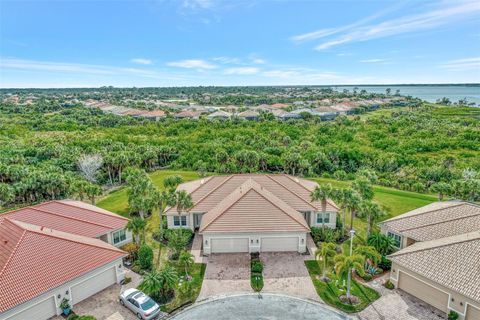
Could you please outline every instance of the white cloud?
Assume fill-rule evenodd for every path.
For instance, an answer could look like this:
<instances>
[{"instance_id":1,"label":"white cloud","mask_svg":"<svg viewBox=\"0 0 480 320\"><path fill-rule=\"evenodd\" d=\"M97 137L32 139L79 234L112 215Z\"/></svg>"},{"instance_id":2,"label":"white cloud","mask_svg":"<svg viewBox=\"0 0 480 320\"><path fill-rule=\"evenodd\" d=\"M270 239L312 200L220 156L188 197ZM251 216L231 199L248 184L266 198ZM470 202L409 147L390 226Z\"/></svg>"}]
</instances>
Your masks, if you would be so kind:
<instances>
[{"instance_id":1,"label":"white cloud","mask_svg":"<svg viewBox=\"0 0 480 320\"><path fill-rule=\"evenodd\" d=\"M257 74L259 71L259 69L254 67L240 67L236 68L229 68L224 71L225 74L230 75L234 74L239 75L250 75Z\"/></svg>"},{"instance_id":2,"label":"white cloud","mask_svg":"<svg viewBox=\"0 0 480 320\"><path fill-rule=\"evenodd\" d=\"M474 57L470 58L467 58L448 61L449 62L440 65L439 67L445 69L447 69L453 71L462 71L466 70L479 69L480 67L480 57Z\"/></svg>"},{"instance_id":3,"label":"white cloud","mask_svg":"<svg viewBox=\"0 0 480 320\"><path fill-rule=\"evenodd\" d=\"M252 62L255 64L264 64L267 62L263 59L257 58L253 58L255 59L252 59Z\"/></svg>"},{"instance_id":4,"label":"white cloud","mask_svg":"<svg viewBox=\"0 0 480 320\"><path fill-rule=\"evenodd\" d=\"M365 59L363 60L359 60L359 62L364 63L380 63L388 61L385 59Z\"/></svg>"},{"instance_id":5,"label":"white cloud","mask_svg":"<svg viewBox=\"0 0 480 320\"><path fill-rule=\"evenodd\" d=\"M130 62L143 65L149 65L153 63L153 61L149 59L141 58L133 58L135 59L131 59Z\"/></svg>"},{"instance_id":6,"label":"white cloud","mask_svg":"<svg viewBox=\"0 0 480 320\"><path fill-rule=\"evenodd\" d=\"M226 57L220 56L222 57L216 57L212 59L212 60L216 61L220 63L227 64L238 64L240 63L240 59L236 58Z\"/></svg>"},{"instance_id":7,"label":"white cloud","mask_svg":"<svg viewBox=\"0 0 480 320\"><path fill-rule=\"evenodd\" d=\"M218 67L204 60L192 59L188 59L190 60L183 60L171 62L167 63L167 65L173 67L186 68L193 69L191 68L198 69L213 69Z\"/></svg>"},{"instance_id":8,"label":"white cloud","mask_svg":"<svg viewBox=\"0 0 480 320\"><path fill-rule=\"evenodd\" d=\"M204 9L208 9L214 6L214 1L210 0L184 0L181 5L183 8L190 9L198 9L196 8Z\"/></svg>"},{"instance_id":9,"label":"white cloud","mask_svg":"<svg viewBox=\"0 0 480 320\"><path fill-rule=\"evenodd\" d=\"M439 26L453 23L459 21L464 21L469 18L473 17L480 12L480 2L476 1L466 0L467 1L447 2L442 2L440 6L435 9L419 14L405 16L373 24L365 24L374 18L378 18L381 14L366 18L354 23L341 27L336 28L324 29L293 37L292 40L297 42L318 39L336 35L328 40L316 46L315 50L323 50L347 43L365 41L373 39L387 37L424 30L432 29Z\"/></svg>"},{"instance_id":10,"label":"white cloud","mask_svg":"<svg viewBox=\"0 0 480 320\"><path fill-rule=\"evenodd\" d=\"M154 78L163 79L169 75L158 72L136 68L112 67L113 66L97 65L83 64L63 62L38 61L34 60L27 60L11 58L2 58L0 60L0 69L13 69L29 71L38 71L59 73L78 74L109 75L107 76L118 75L134 75L147 78Z\"/></svg>"}]
</instances>

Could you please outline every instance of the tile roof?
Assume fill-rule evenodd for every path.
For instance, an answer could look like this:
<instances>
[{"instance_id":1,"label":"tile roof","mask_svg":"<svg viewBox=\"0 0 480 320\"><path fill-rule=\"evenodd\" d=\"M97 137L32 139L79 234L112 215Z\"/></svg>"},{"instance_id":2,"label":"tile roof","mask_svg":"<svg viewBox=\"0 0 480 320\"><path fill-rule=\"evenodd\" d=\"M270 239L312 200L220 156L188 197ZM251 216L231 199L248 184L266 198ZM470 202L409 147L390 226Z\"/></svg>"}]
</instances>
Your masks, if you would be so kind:
<instances>
[{"instance_id":1,"label":"tile roof","mask_svg":"<svg viewBox=\"0 0 480 320\"><path fill-rule=\"evenodd\" d=\"M239 232L260 231L264 232L273 231L302 231L307 232L310 230L302 215L262 186L251 177L232 192L221 201L202 218L200 232Z\"/></svg>"},{"instance_id":2,"label":"tile roof","mask_svg":"<svg viewBox=\"0 0 480 320\"><path fill-rule=\"evenodd\" d=\"M468 233L424 242L418 242L395 253L389 256L392 261L421 275L441 285L451 289L476 301L480 302L480 265L479 261L480 253L480 231Z\"/></svg>"},{"instance_id":3,"label":"tile roof","mask_svg":"<svg viewBox=\"0 0 480 320\"><path fill-rule=\"evenodd\" d=\"M5 293L0 295L0 312L4 312L45 292L59 286L96 268L102 266L125 256L124 252L100 240L83 236L71 234L14 220L7 217L0 220L0 292Z\"/></svg>"},{"instance_id":4,"label":"tile roof","mask_svg":"<svg viewBox=\"0 0 480 320\"><path fill-rule=\"evenodd\" d=\"M57 230L76 234L89 237L97 237L115 230L122 229L128 223L128 219L94 206L79 201L69 200L59 200L42 203L41 204L16 210L0 215L0 221L4 218L8 218Z\"/></svg>"},{"instance_id":5,"label":"tile roof","mask_svg":"<svg viewBox=\"0 0 480 320\"><path fill-rule=\"evenodd\" d=\"M461 201L448 201L444 202L436 202L382 222L381 224L391 230L418 241L427 241L470 232L480 230L480 206L475 204Z\"/></svg>"},{"instance_id":6,"label":"tile roof","mask_svg":"<svg viewBox=\"0 0 480 320\"><path fill-rule=\"evenodd\" d=\"M206 213L212 209L247 180L252 179L291 207L297 211L316 211L321 209L322 205L321 201L316 201L312 202L310 194L318 184L314 182L284 174L235 174L228 176L213 176L199 181L203 181L203 183L196 181L180 184L179 189L187 191L191 194L194 205L190 212ZM328 199L327 204L326 211L336 212L338 209L334 202ZM170 208L166 214L172 215L177 213L175 208Z\"/></svg>"}]
</instances>

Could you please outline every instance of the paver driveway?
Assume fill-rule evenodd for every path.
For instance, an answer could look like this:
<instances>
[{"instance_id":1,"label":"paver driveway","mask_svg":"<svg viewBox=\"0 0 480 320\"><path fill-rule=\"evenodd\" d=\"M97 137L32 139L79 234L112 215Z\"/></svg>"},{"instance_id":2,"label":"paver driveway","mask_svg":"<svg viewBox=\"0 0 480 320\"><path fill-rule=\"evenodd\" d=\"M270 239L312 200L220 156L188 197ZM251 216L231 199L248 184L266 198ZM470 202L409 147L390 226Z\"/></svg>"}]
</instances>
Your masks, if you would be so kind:
<instances>
[{"instance_id":1,"label":"paver driveway","mask_svg":"<svg viewBox=\"0 0 480 320\"><path fill-rule=\"evenodd\" d=\"M208 258L204 258L204 260L207 264L201 291L196 301L199 301L209 297L228 294L253 292L250 285L250 254L246 253L236 253L228 254L211 254Z\"/></svg>"},{"instance_id":2,"label":"paver driveway","mask_svg":"<svg viewBox=\"0 0 480 320\"><path fill-rule=\"evenodd\" d=\"M304 256L295 252L273 252L271 253L261 253L260 258L264 265L264 285L263 292L276 293L320 301L312 282L309 274L304 262Z\"/></svg>"}]
</instances>

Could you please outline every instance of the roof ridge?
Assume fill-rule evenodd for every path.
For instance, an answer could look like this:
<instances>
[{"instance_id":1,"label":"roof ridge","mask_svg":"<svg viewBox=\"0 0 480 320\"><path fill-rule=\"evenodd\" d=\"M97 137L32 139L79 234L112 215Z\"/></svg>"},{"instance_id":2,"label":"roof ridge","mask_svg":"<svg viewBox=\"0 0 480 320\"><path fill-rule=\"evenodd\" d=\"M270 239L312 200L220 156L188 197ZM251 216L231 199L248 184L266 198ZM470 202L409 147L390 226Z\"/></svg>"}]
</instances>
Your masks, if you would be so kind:
<instances>
[{"instance_id":1,"label":"roof ridge","mask_svg":"<svg viewBox=\"0 0 480 320\"><path fill-rule=\"evenodd\" d=\"M104 227L112 228L112 226L102 224L95 222L93 222L75 217L71 217L67 216L57 213L43 209L38 208L34 207L26 207L26 208L34 210L57 216L60 216L65 218L83 222L92 224ZM17 219L12 219L15 220Z\"/></svg>"},{"instance_id":2,"label":"roof ridge","mask_svg":"<svg viewBox=\"0 0 480 320\"><path fill-rule=\"evenodd\" d=\"M277 181L268 174L264 175L266 176L273 181L285 189L289 192L296 196L296 197L300 199L304 202L306 203L316 210L317 208L313 204L308 201L304 199L292 190L288 188L283 184Z\"/></svg>"},{"instance_id":3,"label":"roof ridge","mask_svg":"<svg viewBox=\"0 0 480 320\"><path fill-rule=\"evenodd\" d=\"M292 181L306 190L311 193L312 191L310 190L302 184L295 180L292 176L287 174L282 174ZM339 210L339 207L329 198L326 199L327 203L328 203L333 206L338 210ZM315 182L318 186L318 183L314 181L312 182ZM297 177L295 178L300 179L302 178L297 178Z\"/></svg>"},{"instance_id":4,"label":"roof ridge","mask_svg":"<svg viewBox=\"0 0 480 320\"><path fill-rule=\"evenodd\" d=\"M415 250L411 250L413 245L405 248L388 256L389 257L395 257L402 256L407 254L425 251L432 249L444 247L454 245L461 243L480 240L480 231L475 231L466 233L443 238L420 242L416 243L424 246L420 248ZM463 236L467 236L470 234L477 234L476 237L461 239L457 241L450 242L445 240L455 238L460 238ZM439 242L438 245L425 246L425 244L429 245L428 244L432 242ZM405 249L410 249L406 251ZM404 250L405 252L400 252Z\"/></svg>"},{"instance_id":5,"label":"roof ridge","mask_svg":"<svg viewBox=\"0 0 480 320\"><path fill-rule=\"evenodd\" d=\"M53 231L58 234L42 232L42 230L37 230L21 225L23 224L31 226L43 228L40 226L23 222L12 219L8 219L13 223L21 228L25 230L25 232L30 232L42 235L59 239L89 246L108 250L121 253L124 253L124 251L113 246L96 238L92 238L75 234L70 233L50 228L44 228L49 229ZM62 236L57 233L69 235L79 238L84 238L90 241L88 242L84 242L72 239L66 236ZM95 242L100 241L108 246L103 246L97 245L91 242Z\"/></svg>"},{"instance_id":6,"label":"roof ridge","mask_svg":"<svg viewBox=\"0 0 480 320\"><path fill-rule=\"evenodd\" d=\"M401 229L403 230L399 232L409 231L410 230L417 229L425 227L433 226L434 225L441 224L453 221L466 219L469 218L477 216L480 216L480 213L476 214L473 214L460 217L459 217L448 219L443 220L440 222L431 223L419 226L412 227L405 229ZM447 207L450 208L452 207Z\"/></svg>"},{"instance_id":7,"label":"roof ridge","mask_svg":"<svg viewBox=\"0 0 480 320\"><path fill-rule=\"evenodd\" d=\"M113 217L128 221L129 219L117 214L112 212L108 213L91 209L92 210L84 208L83 208L70 203L64 202L57 200L53 200L49 202L52 202L62 204L72 207L74 207L78 209L87 210L93 211L97 213L101 214L105 216ZM38 204L37 206L43 205L46 203L40 203L42 204ZM66 199L62 201L70 201L68 200L70 199ZM69 200L71 201L75 201L76 200ZM79 201L82 202L84 201Z\"/></svg>"},{"instance_id":8,"label":"roof ridge","mask_svg":"<svg viewBox=\"0 0 480 320\"><path fill-rule=\"evenodd\" d=\"M26 230L20 226L19 226L13 222L10 218L4 218L3 221L6 221L15 225L23 230L22 234L10 254L2 269L0 271L0 279L3 274L4 271L11 260L12 257L18 248L20 244L23 240L26 233Z\"/></svg>"},{"instance_id":9,"label":"roof ridge","mask_svg":"<svg viewBox=\"0 0 480 320\"><path fill-rule=\"evenodd\" d=\"M227 178L218 185L211 190L211 191L207 193L201 198L193 205L192 209L198 205L198 204L215 191L224 184L235 176L235 174L233 174L227 177Z\"/></svg>"},{"instance_id":10,"label":"roof ridge","mask_svg":"<svg viewBox=\"0 0 480 320\"><path fill-rule=\"evenodd\" d=\"M193 190L190 192L190 196L191 195L198 190L203 186L204 186L211 180L213 176L208 176L210 177L202 178L201 179L201 180L206 179L205 183L202 183ZM187 183L196 181L194 180L193 181L185 182ZM181 186L180 184L179 187Z\"/></svg>"},{"instance_id":11,"label":"roof ridge","mask_svg":"<svg viewBox=\"0 0 480 320\"><path fill-rule=\"evenodd\" d=\"M417 213L410 215L406 215L412 211L419 209L423 208L422 207L411 210L400 215L381 222L382 223L384 223L392 221L396 221L405 219L410 218L414 216L424 215L425 214L437 211L444 210L448 208L456 207L460 205L467 204L464 202L458 202L460 203L456 204L446 207L437 209L433 209L428 211ZM438 202L434 202L432 204L436 203Z\"/></svg>"},{"instance_id":12,"label":"roof ridge","mask_svg":"<svg viewBox=\"0 0 480 320\"><path fill-rule=\"evenodd\" d=\"M237 188L228 196L210 211L214 210L215 208L220 207L223 201L229 201L230 195L235 195L236 199L235 199L215 217L202 228L201 227L201 232L210 225L226 212L230 208L245 196L249 192L253 190L266 200L279 209L296 222L305 227L302 221L300 221L294 217L276 203L267 198L264 193L267 193L269 196L274 198L287 207L296 212L298 212L282 200L277 197L267 189L250 177L250 178ZM248 186L248 188L244 193L241 187ZM240 191L239 195L235 194L239 189Z\"/></svg>"}]
</instances>

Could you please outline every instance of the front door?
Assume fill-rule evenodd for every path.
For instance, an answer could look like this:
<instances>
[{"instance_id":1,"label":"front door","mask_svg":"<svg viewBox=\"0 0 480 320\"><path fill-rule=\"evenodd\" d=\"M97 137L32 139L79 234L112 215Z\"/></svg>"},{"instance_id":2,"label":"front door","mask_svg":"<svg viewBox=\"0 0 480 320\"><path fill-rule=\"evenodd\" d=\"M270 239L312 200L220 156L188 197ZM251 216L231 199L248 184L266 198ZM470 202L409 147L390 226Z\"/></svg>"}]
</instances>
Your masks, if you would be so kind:
<instances>
[{"instance_id":1,"label":"front door","mask_svg":"<svg viewBox=\"0 0 480 320\"><path fill-rule=\"evenodd\" d=\"M311 215L310 217L311 213L309 212L303 212L303 215L306 221L308 226L310 226L311 222L310 224L311 220L310 219Z\"/></svg>"},{"instance_id":2,"label":"front door","mask_svg":"<svg viewBox=\"0 0 480 320\"><path fill-rule=\"evenodd\" d=\"M194 226L195 228L199 228L200 227L202 214L194 214Z\"/></svg>"}]
</instances>

